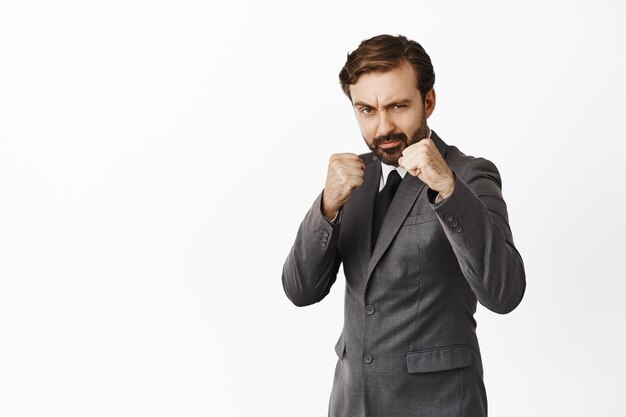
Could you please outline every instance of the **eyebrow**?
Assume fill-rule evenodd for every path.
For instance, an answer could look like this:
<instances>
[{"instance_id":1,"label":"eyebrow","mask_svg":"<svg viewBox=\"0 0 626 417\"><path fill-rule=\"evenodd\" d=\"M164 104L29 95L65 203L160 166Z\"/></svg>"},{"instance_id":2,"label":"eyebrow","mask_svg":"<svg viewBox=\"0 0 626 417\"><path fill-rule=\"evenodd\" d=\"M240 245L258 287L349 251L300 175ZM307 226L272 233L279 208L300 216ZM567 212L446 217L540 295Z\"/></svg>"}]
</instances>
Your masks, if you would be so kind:
<instances>
[{"instance_id":1,"label":"eyebrow","mask_svg":"<svg viewBox=\"0 0 626 417\"><path fill-rule=\"evenodd\" d=\"M391 108L396 105L407 104L411 103L411 100L407 98L403 99L396 100L388 103L384 106L387 109ZM375 107L371 105L361 101L358 101L354 103L354 107L360 106L362 107L366 107L375 108Z\"/></svg>"}]
</instances>

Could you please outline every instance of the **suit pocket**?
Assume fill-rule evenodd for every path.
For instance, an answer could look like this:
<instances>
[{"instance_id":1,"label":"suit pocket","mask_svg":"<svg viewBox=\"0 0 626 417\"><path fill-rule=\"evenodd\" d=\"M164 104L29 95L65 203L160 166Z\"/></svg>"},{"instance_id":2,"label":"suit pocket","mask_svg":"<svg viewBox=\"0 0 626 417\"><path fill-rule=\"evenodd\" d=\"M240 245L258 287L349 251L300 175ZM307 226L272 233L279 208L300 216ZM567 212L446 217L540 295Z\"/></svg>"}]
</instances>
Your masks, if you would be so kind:
<instances>
[{"instance_id":1,"label":"suit pocket","mask_svg":"<svg viewBox=\"0 0 626 417\"><path fill-rule=\"evenodd\" d=\"M473 358L470 348L466 345L454 345L444 347L407 352L406 356L407 368L409 373L424 373L444 371L472 366Z\"/></svg>"},{"instance_id":2,"label":"suit pocket","mask_svg":"<svg viewBox=\"0 0 626 417\"><path fill-rule=\"evenodd\" d=\"M429 222L439 219L436 214L433 210L432 212L424 213L411 216L408 216L403 223L402 226L409 226Z\"/></svg>"},{"instance_id":3,"label":"suit pocket","mask_svg":"<svg viewBox=\"0 0 626 417\"><path fill-rule=\"evenodd\" d=\"M345 352L345 340L342 332L339 338L339 339L336 344L334 349L339 359L343 359Z\"/></svg>"}]
</instances>

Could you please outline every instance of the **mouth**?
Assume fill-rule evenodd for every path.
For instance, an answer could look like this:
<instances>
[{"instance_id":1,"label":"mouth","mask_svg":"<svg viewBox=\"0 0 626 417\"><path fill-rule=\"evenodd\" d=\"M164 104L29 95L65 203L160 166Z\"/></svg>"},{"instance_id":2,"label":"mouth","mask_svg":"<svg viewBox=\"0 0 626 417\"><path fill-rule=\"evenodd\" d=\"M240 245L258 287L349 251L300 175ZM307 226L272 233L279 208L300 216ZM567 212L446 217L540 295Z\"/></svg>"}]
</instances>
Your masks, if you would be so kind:
<instances>
[{"instance_id":1,"label":"mouth","mask_svg":"<svg viewBox=\"0 0 626 417\"><path fill-rule=\"evenodd\" d=\"M393 148L399 145L400 145L401 141L392 141L388 142L382 143L378 146L383 149L388 149Z\"/></svg>"}]
</instances>

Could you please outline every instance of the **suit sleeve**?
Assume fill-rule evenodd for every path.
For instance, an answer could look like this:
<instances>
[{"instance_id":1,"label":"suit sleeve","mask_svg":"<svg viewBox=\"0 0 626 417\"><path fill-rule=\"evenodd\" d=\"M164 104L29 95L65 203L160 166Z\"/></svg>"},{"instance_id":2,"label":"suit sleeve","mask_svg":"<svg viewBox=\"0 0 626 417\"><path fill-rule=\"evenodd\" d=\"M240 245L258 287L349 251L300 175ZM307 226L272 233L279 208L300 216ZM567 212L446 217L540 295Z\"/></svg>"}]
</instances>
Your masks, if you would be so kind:
<instances>
[{"instance_id":1,"label":"suit sleeve","mask_svg":"<svg viewBox=\"0 0 626 417\"><path fill-rule=\"evenodd\" d=\"M501 314L509 313L518 306L524 295L526 284L523 261L513 242L512 233L509 225L506 205L502 197L500 175L494 164L484 158L476 158L461 176L455 174L455 187L452 195L440 203L433 204L436 193L428 189L428 196L456 256L463 274L480 303L488 309Z\"/></svg>"},{"instance_id":2,"label":"suit sleeve","mask_svg":"<svg viewBox=\"0 0 626 417\"><path fill-rule=\"evenodd\" d=\"M288 298L297 306L306 306L321 301L329 292L331 287L336 280L337 274L341 261L337 248L337 243L341 222L341 210L337 218L330 222L324 218L321 211L322 201L322 194L321 192L305 216L298 230L295 242L288 255L283 267L282 279L283 287Z\"/></svg>"}]
</instances>

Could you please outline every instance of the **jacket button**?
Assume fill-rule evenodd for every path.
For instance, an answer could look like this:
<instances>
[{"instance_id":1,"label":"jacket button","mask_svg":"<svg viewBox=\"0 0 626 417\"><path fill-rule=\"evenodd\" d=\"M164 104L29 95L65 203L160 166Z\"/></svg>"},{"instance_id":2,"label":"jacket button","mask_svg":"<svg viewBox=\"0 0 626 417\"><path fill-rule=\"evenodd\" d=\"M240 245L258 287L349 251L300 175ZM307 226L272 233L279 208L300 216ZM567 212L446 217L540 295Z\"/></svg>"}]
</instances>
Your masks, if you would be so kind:
<instances>
[{"instance_id":1,"label":"jacket button","mask_svg":"<svg viewBox=\"0 0 626 417\"><path fill-rule=\"evenodd\" d=\"M452 227L456 227L458 225L458 221L453 219L453 221L452 219L449 223Z\"/></svg>"},{"instance_id":2,"label":"jacket button","mask_svg":"<svg viewBox=\"0 0 626 417\"><path fill-rule=\"evenodd\" d=\"M369 315L370 315L374 314L375 310L375 308L371 305L367 305L365 308L366 313Z\"/></svg>"},{"instance_id":3,"label":"jacket button","mask_svg":"<svg viewBox=\"0 0 626 417\"><path fill-rule=\"evenodd\" d=\"M446 215L445 213L444 219L448 222L452 221L454 218L452 214L448 213Z\"/></svg>"},{"instance_id":4,"label":"jacket button","mask_svg":"<svg viewBox=\"0 0 626 417\"><path fill-rule=\"evenodd\" d=\"M322 230L322 233L324 237L328 237L329 235L328 231L324 230Z\"/></svg>"},{"instance_id":5,"label":"jacket button","mask_svg":"<svg viewBox=\"0 0 626 417\"><path fill-rule=\"evenodd\" d=\"M454 227L454 231L458 233L459 233L463 230L462 226L458 225L459 226Z\"/></svg>"},{"instance_id":6,"label":"jacket button","mask_svg":"<svg viewBox=\"0 0 626 417\"><path fill-rule=\"evenodd\" d=\"M363 361L367 364L368 364L372 363L373 359L372 355L368 353L365 353L363 357Z\"/></svg>"},{"instance_id":7,"label":"jacket button","mask_svg":"<svg viewBox=\"0 0 626 417\"><path fill-rule=\"evenodd\" d=\"M327 243L323 241L322 240L321 245L322 247L326 247L327 245Z\"/></svg>"}]
</instances>

